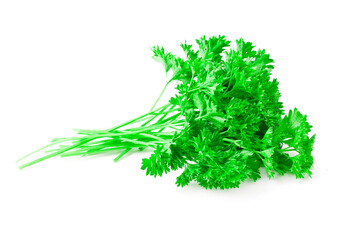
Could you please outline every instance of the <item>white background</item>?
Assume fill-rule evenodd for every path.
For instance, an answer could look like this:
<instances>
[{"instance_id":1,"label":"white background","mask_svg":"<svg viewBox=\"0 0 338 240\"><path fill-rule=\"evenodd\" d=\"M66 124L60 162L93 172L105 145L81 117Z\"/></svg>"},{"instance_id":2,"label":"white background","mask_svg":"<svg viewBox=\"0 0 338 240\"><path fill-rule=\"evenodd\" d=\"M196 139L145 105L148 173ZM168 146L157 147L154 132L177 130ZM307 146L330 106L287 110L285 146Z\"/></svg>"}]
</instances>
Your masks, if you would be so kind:
<instances>
[{"instance_id":1,"label":"white background","mask_svg":"<svg viewBox=\"0 0 338 240\"><path fill-rule=\"evenodd\" d=\"M0 239L190 239L337 239L337 182L337 142L337 71L338 65L337 8L332 1L152 1L28 1L2 0L0 4L0 203ZM291 175L268 180L265 176L255 183L243 183L239 189L225 190L205 190L193 184L182 189L173 184L179 172L173 172L161 178L147 177L140 168L142 156L148 156L149 152L131 155L117 163L112 162L113 156L81 158L54 158L22 171L18 170L15 160L50 141L54 137L72 136L72 128L105 129L148 111L164 85L165 75L162 66L152 60L151 46L159 44L181 55L178 45L186 40L190 42L202 35L226 35L231 41L241 37L268 51L275 62L274 76L278 78L286 110L295 107L307 115L317 137L313 154L315 161L313 178L298 180ZM166 98L172 93L169 88Z\"/></svg>"}]
</instances>

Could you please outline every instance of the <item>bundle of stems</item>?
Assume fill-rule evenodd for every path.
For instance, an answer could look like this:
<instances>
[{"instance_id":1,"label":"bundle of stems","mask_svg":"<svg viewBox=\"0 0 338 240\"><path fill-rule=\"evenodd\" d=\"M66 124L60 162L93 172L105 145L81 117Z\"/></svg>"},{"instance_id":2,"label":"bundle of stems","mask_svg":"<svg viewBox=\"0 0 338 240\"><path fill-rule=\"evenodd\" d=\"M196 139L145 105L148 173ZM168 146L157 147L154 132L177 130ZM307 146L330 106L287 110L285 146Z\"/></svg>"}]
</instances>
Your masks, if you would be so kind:
<instances>
[{"instance_id":1,"label":"bundle of stems","mask_svg":"<svg viewBox=\"0 0 338 240\"><path fill-rule=\"evenodd\" d=\"M103 130L74 129L79 136L75 137L56 138L52 140L50 144L44 146L28 154L17 160L19 162L34 154L45 150L46 155L34 160L21 165L19 168L22 169L56 156L66 157L73 156L79 156L94 155L108 152L112 152L118 154L114 159L115 163L129 152L134 149L141 151L147 148L156 149L157 145L169 143L173 136L176 130L180 130L184 126L184 121L178 107L169 103L155 109L156 105L167 87L167 83L160 95L149 112L140 116L109 129ZM49 148L54 147L53 150Z\"/></svg>"}]
</instances>

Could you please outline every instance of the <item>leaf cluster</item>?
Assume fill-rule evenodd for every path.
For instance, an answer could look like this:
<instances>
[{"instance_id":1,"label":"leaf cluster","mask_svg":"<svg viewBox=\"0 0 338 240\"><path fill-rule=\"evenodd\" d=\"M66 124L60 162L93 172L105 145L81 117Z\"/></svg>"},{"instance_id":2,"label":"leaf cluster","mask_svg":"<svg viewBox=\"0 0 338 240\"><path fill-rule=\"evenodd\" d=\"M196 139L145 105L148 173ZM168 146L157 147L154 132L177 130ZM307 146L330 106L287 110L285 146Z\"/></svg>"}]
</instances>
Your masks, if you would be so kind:
<instances>
[{"instance_id":1,"label":"leaf cluster","mask_svg":"<svg viewBox=\"0 0 338 240\"><path fill-rule=\"evenodd\" d=\"M162 63L166 72L172 71L172 77L169 82L176 81L178 94L170 99L170 103L177 108L184 120L184 125L180 131L176 131L169 143L160 144L149 158L142 160L142 167L148 175L159 176L172 170L183 168L183 172L177 179L176 184L183 187L195 180L201 187L226 189L237 187L248 178L255 181L261 177L261 167L265 168L268 178L278 174L292 173L298 178L302 178L306 175L311 176L311 168L313 164L311 153L315 136L309 137L311 126L307 123L306 115L302 115L296 108L284 114L283 105L279 100L281 95L278 89L278 81L271 78L271 71L274 67L272 60L265 50L258 49L250 42L246 42L242 39L237 40L234 47L230 49L230 42L223 36L216 36L208 38L203 36L196 41L198 49L194 50L192 45L180 44L185 56L181 58L159 47L153 47L154 59Z\"/></svg>"}]
</instances>

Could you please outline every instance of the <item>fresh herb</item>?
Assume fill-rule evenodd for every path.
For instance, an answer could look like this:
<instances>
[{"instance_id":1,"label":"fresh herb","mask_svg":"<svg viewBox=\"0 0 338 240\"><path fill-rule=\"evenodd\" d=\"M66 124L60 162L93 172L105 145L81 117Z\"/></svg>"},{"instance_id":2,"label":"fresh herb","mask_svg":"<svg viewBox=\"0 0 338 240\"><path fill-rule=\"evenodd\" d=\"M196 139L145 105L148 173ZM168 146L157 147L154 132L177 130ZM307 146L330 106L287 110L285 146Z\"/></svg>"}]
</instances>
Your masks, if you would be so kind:
<instances>
[{"instance_id":1,"label":"fresh herb","mask_svg":"<svg viewBox=\"0 0 338 240\"><path fill-rule=\"evenodd\" d=\"M192 45L180 44L186 56L181 58L157 46L152 48L154 59L162 63L167 74L171 69L172 75L150 112L113 128L105 130L77 130L79 137L53 139L52 143L32 153L42 150L53 145L58 147L49 151L45 156L20 166L21 169L55 156L82 156L110 152L117 152L116 161L133 149L140 150L153 147L154 151L149 158L143 159L141 169L145 170L147 175L158 176L183 167L183 171L177 179L176 184L183 187L195 180L201 187L226 189L237 187L248 178L255 181L261 177L260 170L263 166L269 178L273 177L276 173L282 175L286 173L294 174L298 179L307 175L311 176L311 168L313 164L312 149L315 137L308 137L311 128L305 116L296 109L291 110L285 116L282 103L279 101L280 95L277 79L270 79L273 61L266 52L241 39L237 40L234 48L230 49L230 42L223 36L207 38L204 36L197 40L198 49L194 50ZM175 81L178 94L171 98L168 104L153 110L168 84Z\"/></svg>"}]
</instances>

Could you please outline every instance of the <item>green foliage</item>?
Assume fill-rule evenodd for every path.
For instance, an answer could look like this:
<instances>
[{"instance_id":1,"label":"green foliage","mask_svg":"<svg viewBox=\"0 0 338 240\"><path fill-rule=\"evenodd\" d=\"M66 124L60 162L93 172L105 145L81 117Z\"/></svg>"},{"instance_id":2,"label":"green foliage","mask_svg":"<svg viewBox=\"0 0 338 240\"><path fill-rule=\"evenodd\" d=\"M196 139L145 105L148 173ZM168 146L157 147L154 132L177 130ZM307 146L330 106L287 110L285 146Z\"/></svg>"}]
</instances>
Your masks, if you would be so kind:
<instances>
[{"instance_id":1,"label":"green foliage","mask_svg":"<svg viewBox=\"0 0 338 240\"><path fill-rule=\"evenodd\" d=\"M272 60L265 50L256 50L252 43L246 42L242 39L237 40L235 48L229 49L230 42L223 36L207 38L204 36L196 41L199 47L197 51L192 50L192 45L182 44L181 46L185 54L184 62L176 61L181 66L172 68L175 78L178 82L177 89L179 94L171 99L171 103L178 106L186 124L169 145L178 147L179 157L173 153L169 154L173 158L181 159L184 167L182 174L177 179L177 185L183 187L193 180L206 188L229 188L238 187L240 183L247 179L257 180L260 176L259 168L264 167L269 178L276 174L293 173L298 178L302 178L306 174L311 176L311 168L313 161L311 154L314 138L308 136L311 126L307 123L306 118L296 109L284 116L283 106L279 99L281 95L278 89L278 83L276 79L271 79ZM180 69L180 79L175 75L178 68ZM177 56L170 54L170 63ZM287 152L295 152L295 156L290 156ZM153 167L142 167L148 170Z\"/></svg>"},{"instance_id":2,"label":"green foliage","mask_svg":"<svg viewBox=\"0 0 338 240\"><path fill-rule=\"evenodd\" d=\"M206 189L216 188L225 189L238 187L242 182L248 179L255 181L261 177L260 169L264 168L269 179L278 174L292 173L299 179L310 175L313 163L312 150L315 136L309 137L311 129L305 116L295 109L284 116L283 106L279 99L281 95L278 89L278 81L270 78L274 62L264 50L258 49L250 42L246 42L242 39L237 40L234 48L230 48L230 42L224 36L202 37L196 41L198 47L195 51L192 44L180 44L185 56L181 58L157 46L152 48L155 60L163 64L166 74L171 70L172 74L167 84L175 81L178 94L172 97L167 105L113 128L105 130L79 130L81 137L56 139L55 143L71 141L69 145L62 145L50 150L51 154L21 166L23 168L56 155L67 156L96 154L112 151L120 153L116 159L119 159L131 149L153 148L155 152L148 158L143 159L141 169L145 170L147 175L158 176L182 168L182 173L177 178L176 185L183 187L194 181ZM143 123L135 128L129 125Z\"/></svg>"}]
</instances>

